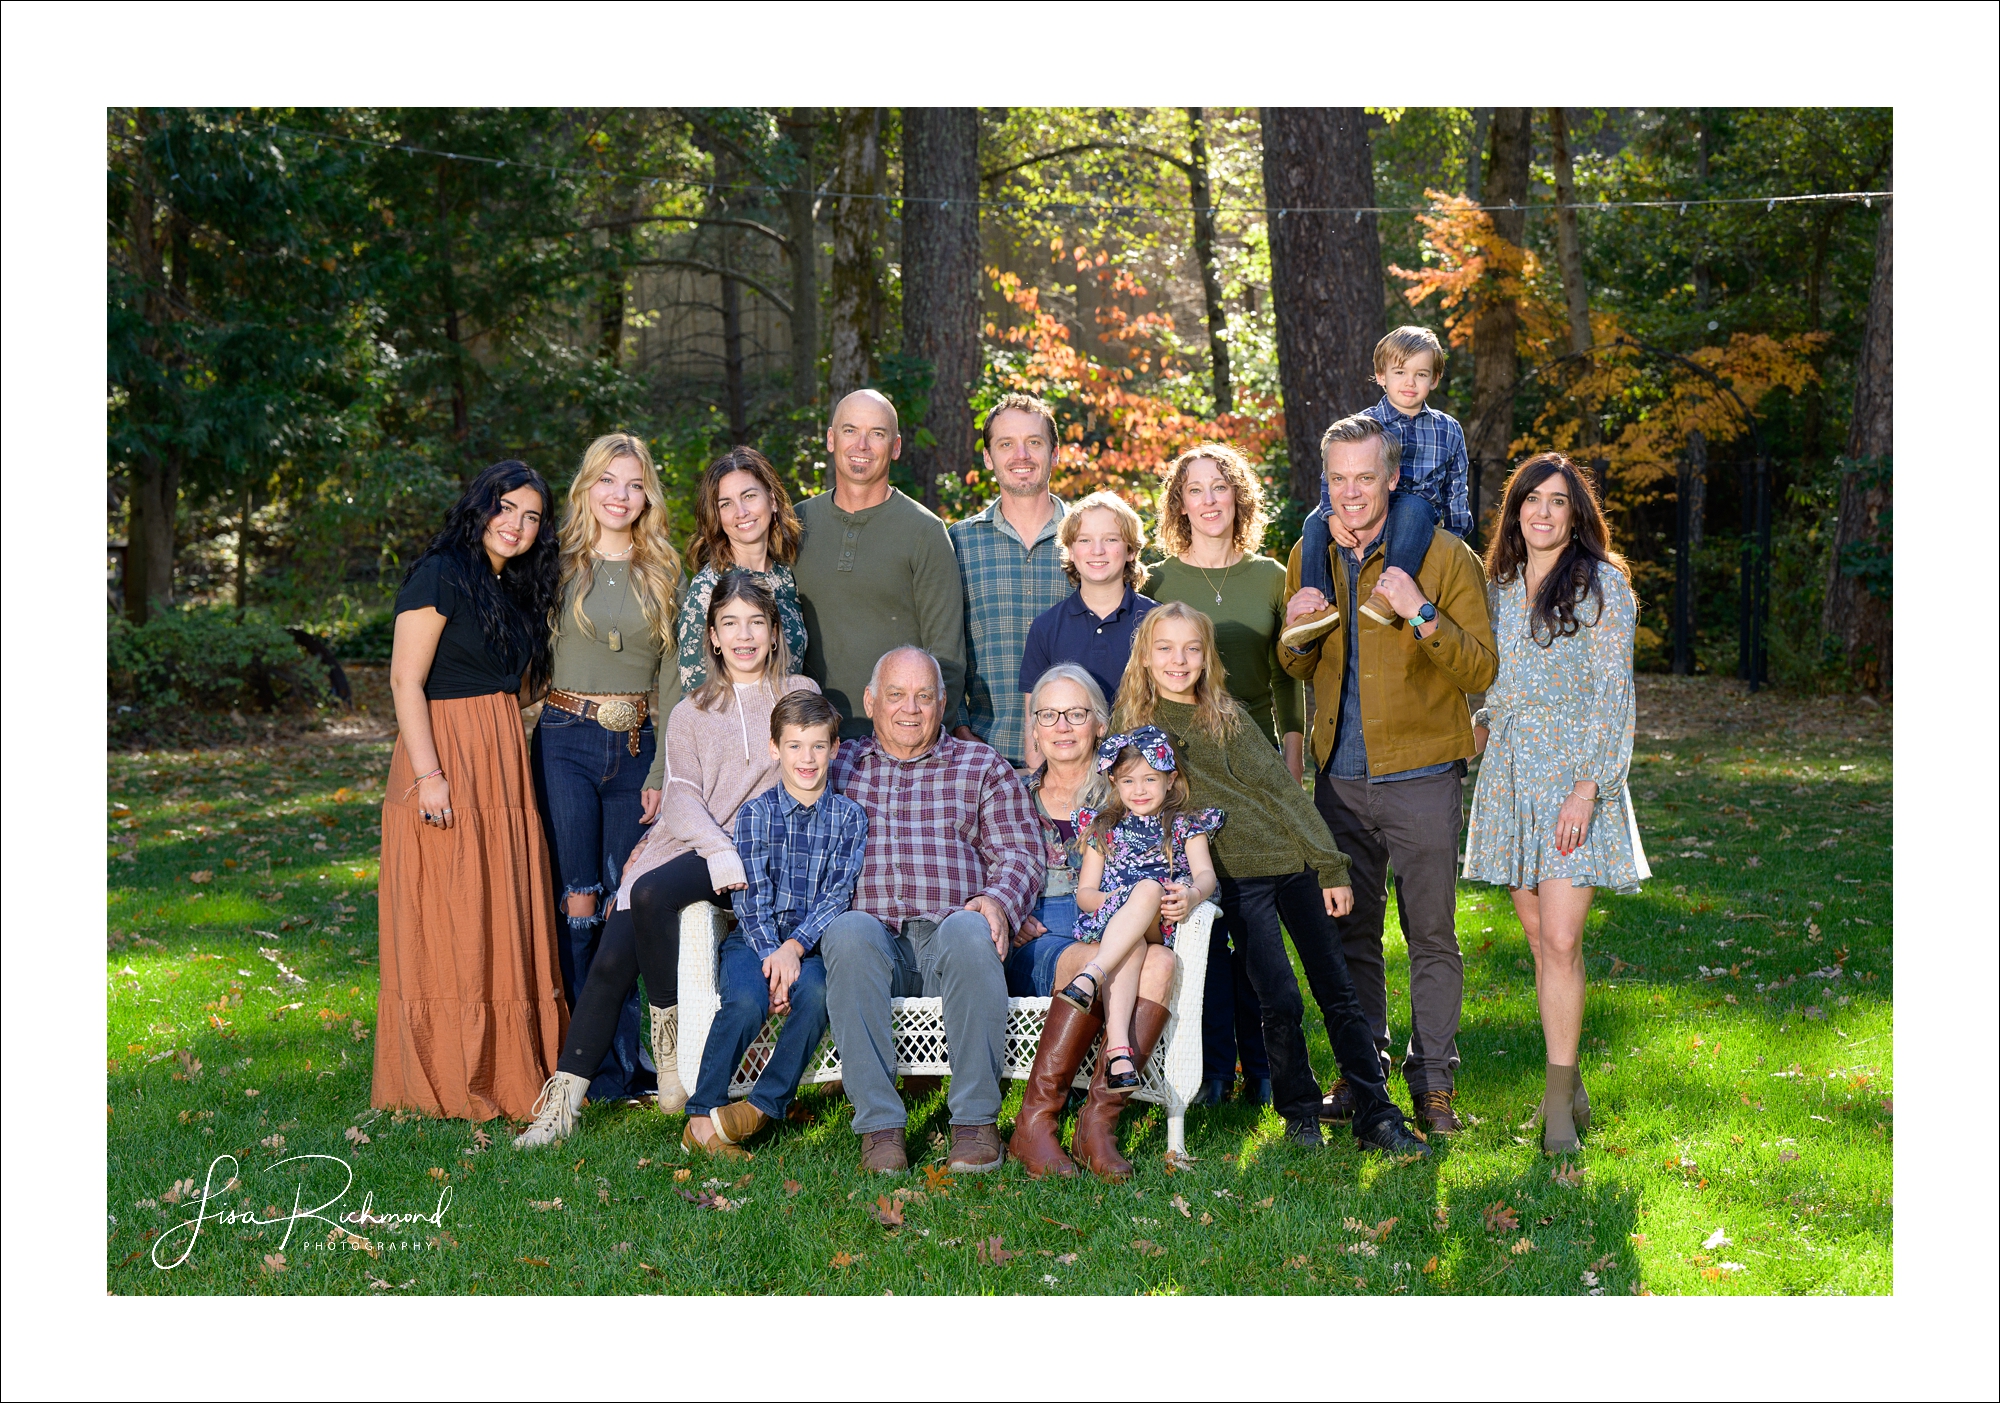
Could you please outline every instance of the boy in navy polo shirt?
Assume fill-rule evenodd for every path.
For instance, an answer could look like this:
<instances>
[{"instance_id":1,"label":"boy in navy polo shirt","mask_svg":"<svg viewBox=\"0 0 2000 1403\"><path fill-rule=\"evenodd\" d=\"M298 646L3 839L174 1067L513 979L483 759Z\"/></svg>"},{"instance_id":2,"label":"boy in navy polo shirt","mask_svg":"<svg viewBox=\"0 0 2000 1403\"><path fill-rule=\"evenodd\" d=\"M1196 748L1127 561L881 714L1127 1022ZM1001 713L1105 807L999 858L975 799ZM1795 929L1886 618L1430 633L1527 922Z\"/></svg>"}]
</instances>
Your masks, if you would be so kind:
<instances>
[{"instance_id":1,"label":"boy in navy polo shirt","mask_svg":"<svg viewBox=\"0 0 2000 1403\"><path fill-rule=\"evenodd\" d=\"M1453 417L1424 403L1442 375L1447 354L1435 334L1421 326L1402 326L1385 336L1374 350L1374 379L1385 391L1380 401L1362 412L1381 423L1399 450L1398 479L1384 527L1385 568L1398 568L1415 579L1437 525L1464 539L1473 530L1467 492L1468 460L1462 428ZM1352 533L1335 521L1323 474L1320 503L1304 522L1301 547L1301 588L1319 589L1328 600L1335 598L1328 553L1334 540L1352 550ZM1304 616L1283 630L1280 640L1286 647L1302 650L1337 623L1336 611L1329 608ZM1397 623L1395 610L1378 590L1358 605L1360 613L1383 625Z\"/></svg>"},{"instance_id":2,"label":"boy in navy polo shirt","mask_svg":"<svg viewBox=\"0 0 2000 1403\"><path fill-rule=\"evenodd\" d=\"M1078 587L1067 599L1037 616L1029 630L1019 677L1020 690L1029 694L1046 669L1064 661L1082 666L1114 704L1130 654L1132 636L1138 620L1156 606L1155 601L1136 592L1145 575L1139 558L1144 545L1144 526L1136 511L1114 492L1096 492L1071 506L1060 525L1063 570ZM1041 764L1034 717L1026 716L1025 754L1030 772Z\"/></svg>"}]
</instances>

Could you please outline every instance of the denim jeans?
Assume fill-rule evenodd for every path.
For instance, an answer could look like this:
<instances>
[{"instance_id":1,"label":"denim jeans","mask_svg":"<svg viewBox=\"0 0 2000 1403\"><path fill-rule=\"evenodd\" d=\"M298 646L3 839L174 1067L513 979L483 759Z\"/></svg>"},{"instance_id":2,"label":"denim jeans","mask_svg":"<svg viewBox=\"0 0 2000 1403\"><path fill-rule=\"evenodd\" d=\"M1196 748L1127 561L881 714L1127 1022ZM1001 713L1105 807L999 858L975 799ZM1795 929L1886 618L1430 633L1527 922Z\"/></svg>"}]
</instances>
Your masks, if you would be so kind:
<instances>
[{"instance_id":1,"label":"denim jeans","mask_svg":"<svg viewBox=\"0 0 2000 1403\"><path fill-rule=\"evenodd\" d=\"M1401 488L1391 495L1383 528L1384 568L1400 568L1414 580L1424 559L1439 519L1436 507L1426 499ZM1302 588L1319 589L1329 602L1336 598L1329 561L1331 538L1324 507L1327 492L1322 488L1322 505L1310 513L1303 524L1300 563Z\"/></svg>"},{"instance_id":2,"label":"denim jeans","mask_svg":"<svg viewBox=\"0 0 2000 1403\"><path fill-rule=\"evenodd\" d=\"M1008 995L1012 997L1051 997L1056 968L1063 952L1076 941L1073 934L1078 913L1074 894L1053 897L1042 896L1031 914L1046 927L1046 933L1012 950L1005 964Z\"/></svg>"},{"instance_id":3,"label":"denim jeans","mask_svg":"<svg viewBox=\"0 0 2000 1403\"><path fill-rule=\"evenodd\" d=\"M728 1102L730 1079L770 1014L769 987L754 949L740 933L732 931L720 944L717 957L721 1003L708 1033L696 1085L686 1108L690 1116L705 1115ZM791 990L791 1005L771 1054L748 1097L749 1102L771 1118L782 1122L827 1030L826 969L816 950L801 959L800 973Z\"/></svg>"},{"instance_id":4,"label":"denim jeans","mask_svg":"<svg viewBox=\"0 0 2000 1403\"><path fill-rule=\"evenodd\" d=\"M641 787L653 761L655 740L650 721L640 729L640 755L629 754L628 733L607 731L594 721L545 705L532 740L531 768L559 897L556 918L558 953L568 1002L573 1010L587 980L601 942L607 894L615 891L626 859L641 837ZM636 989L625 1000L611 1044L594 1073L588 1093L592 1101L638 1096L656 1090L656 1074L640 1037L644 1023ZM598 912L585 918L568 915L566 897L583 893L598 898Z\"/></svg>"},{"instance_id":5,"label":"denim jeans","mask_svg":"<svg viewBox=\"0 0 2000 1403\"><path fill-rule=\"evenodd\" d=\"M1288 930L1318 1005L1340 1073L1353 1089L1357 1104L1354 1126L1357 1135L1380 1122L1403 1119L1401 1111L1387 1095L1384 1071L1330 917L1326 914L1316 873L1310 867L1290 876L1238 879L1221 877L1218 898L1234 929L1244 935L1249 978L1260 1003L1272 1077L1274 1107L1288 1120L1317 1119L1321 1095L1308 1055L1303 1028L1304 1002L1284 942Z\"/></svg>"}]
</instances>

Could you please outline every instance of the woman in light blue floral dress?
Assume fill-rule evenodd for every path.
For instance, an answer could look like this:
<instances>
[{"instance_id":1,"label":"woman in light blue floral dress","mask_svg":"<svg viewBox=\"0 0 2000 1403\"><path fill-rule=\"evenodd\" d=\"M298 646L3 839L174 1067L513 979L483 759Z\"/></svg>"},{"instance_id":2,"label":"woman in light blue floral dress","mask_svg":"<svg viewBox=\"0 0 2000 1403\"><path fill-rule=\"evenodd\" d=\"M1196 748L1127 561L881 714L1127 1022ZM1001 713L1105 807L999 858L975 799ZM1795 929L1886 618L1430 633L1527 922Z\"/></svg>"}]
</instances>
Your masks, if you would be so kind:
<instances>
[{"instance_id":1,"label":"woman in light blue floral dress","mask_svg":"<svg viewBox=\"0 0 2000 1403\"><path fill-rule=\"evenodd\" d=\"M1649 875L1626 784L1634 734L1635 702L1632 662L1637 603L1588 477L1560 453L1544 453L1525 460L1508 481L1497 532L1486 559L1490 611L1500 652L1499 673L1474 724L1484 747L1467 837L1464 877L1507 886L1535 957L1537 993L1546 1044L1547 1072L1541 1111L1545 1152L1573 1153L1589 1123L1589 1103L1576 1066L1584 1002L1583 925L1597 887L1632 895Z\"/></svg>"},{"instance_id":2,"label":"woman in light blue floral dress","mask_svg":"<svg viewBox=\"0 0 2000 1403\"><path fill-rule=\"evenodd\" d=\"M690 579L682 598L677 627L678 667L682 696L690 696L708 680L710 659L707 638L707 615L714 588L722 574L734 569L746 572L776 599L787 655L787 672L801 672L807 644L807 633L790 564L795 560L802 533L788 497L769 461L754 449L739 446L708 465L696 497L697 526L687 551Z\"/></svg>"}]
</instances>

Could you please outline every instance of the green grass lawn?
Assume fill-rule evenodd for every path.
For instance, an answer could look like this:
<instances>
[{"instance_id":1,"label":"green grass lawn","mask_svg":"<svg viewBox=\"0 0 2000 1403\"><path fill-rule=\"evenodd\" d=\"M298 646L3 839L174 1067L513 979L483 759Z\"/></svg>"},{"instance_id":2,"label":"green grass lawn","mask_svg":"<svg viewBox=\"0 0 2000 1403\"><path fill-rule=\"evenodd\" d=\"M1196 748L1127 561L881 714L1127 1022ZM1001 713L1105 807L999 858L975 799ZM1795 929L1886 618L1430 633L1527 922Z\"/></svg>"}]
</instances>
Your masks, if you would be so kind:
<instances>
[{"instance_id":1,"label":"green grass lawn","mask_svg":"<svg viewBox=\"0 0 2000 1403\"><path fill-rule=\"evenodd\" d=\"M378 723L228 750L111 755L107 972L108 1284L113 1293L920 1293L1888 1293L1892 1288L1891 758L1888 714L1846 701L1743 695L1730 683L1644 678L1632 790L1656 876L1641 896L1601 898L1591 916L1584 1068L1598 1123L1570 1178L1558 1177L1529 1128L1544 1065L1528 953L1503 890L1462 886L1458 922L1468 972L1458 1105L1471 1124L1424 1163L1360 1155L1343 1130L1317 1155L1286 1147L1275 1115L1235 1104L1189 1113L1190 1167L1168 1172L1163 1110L1141 1106L1126 1116L1125 1148L1140 1169L1131 1184L1033 1183L1015 1170L953 1181L940 1175L947 1115L941 1092L912 1107L912 1176L891 1182L861 1175L845 1101L808 1090L802 1114L733 1173L680 1154L680 1119L629 1106L592 1107L567 1145L518 1155L508 1130L370 1110L379 806L389 747ZM363 1209L390 1222L285 1221L341 1190L327 1217ZM1408 995L1400 940L1392 949L1391 1009ZM212 1165L211 1218L182 1258ZM1309 1027L1321 1080L1333 1077L1323 1031Z\"/></svg>"}]
</instances>

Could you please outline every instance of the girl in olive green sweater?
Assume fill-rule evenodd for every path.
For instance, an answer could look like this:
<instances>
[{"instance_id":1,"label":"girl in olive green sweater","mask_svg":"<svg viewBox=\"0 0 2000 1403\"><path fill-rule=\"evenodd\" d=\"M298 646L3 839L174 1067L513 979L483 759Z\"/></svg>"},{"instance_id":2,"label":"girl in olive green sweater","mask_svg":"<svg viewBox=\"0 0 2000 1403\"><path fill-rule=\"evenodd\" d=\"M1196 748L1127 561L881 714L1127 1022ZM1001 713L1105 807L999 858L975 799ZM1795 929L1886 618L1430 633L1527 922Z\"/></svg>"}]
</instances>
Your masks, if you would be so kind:
<instances>
[{"instance_id":1,"label":"girl in olive green sweater","mask_svg":"<svg viewBox=\"0 0 2000 1403\"><path fill-rule=\"evenodd\" d=\"M1356 1094L1354 1135L1365 1146L1396 1154L1427 1154L1427 1146L1409 1133L1402 1112L1389 1097L1374 1041L1359 1003L1332 920L1352 909L1347 862L1306 795L1227 691L1210 619L1187 604L1172 601L1144 616L1135 632L1131 657L1120 691L1114 724L1121 732L1152 723L1170 735L1190 786L1189 807L1223 809L1228 819L1211 840L1223 912L1244 944L1249 977L1263 1011L1262 1024L1272 1075L1274 1105L1287 1120L1286 1140L1303 1147L1321 1147L1320 1092L1305 1048L1302 995L1283 944L1288 929L1320 1009L1340 1070Z\"/></svg>"}]
</instances>

